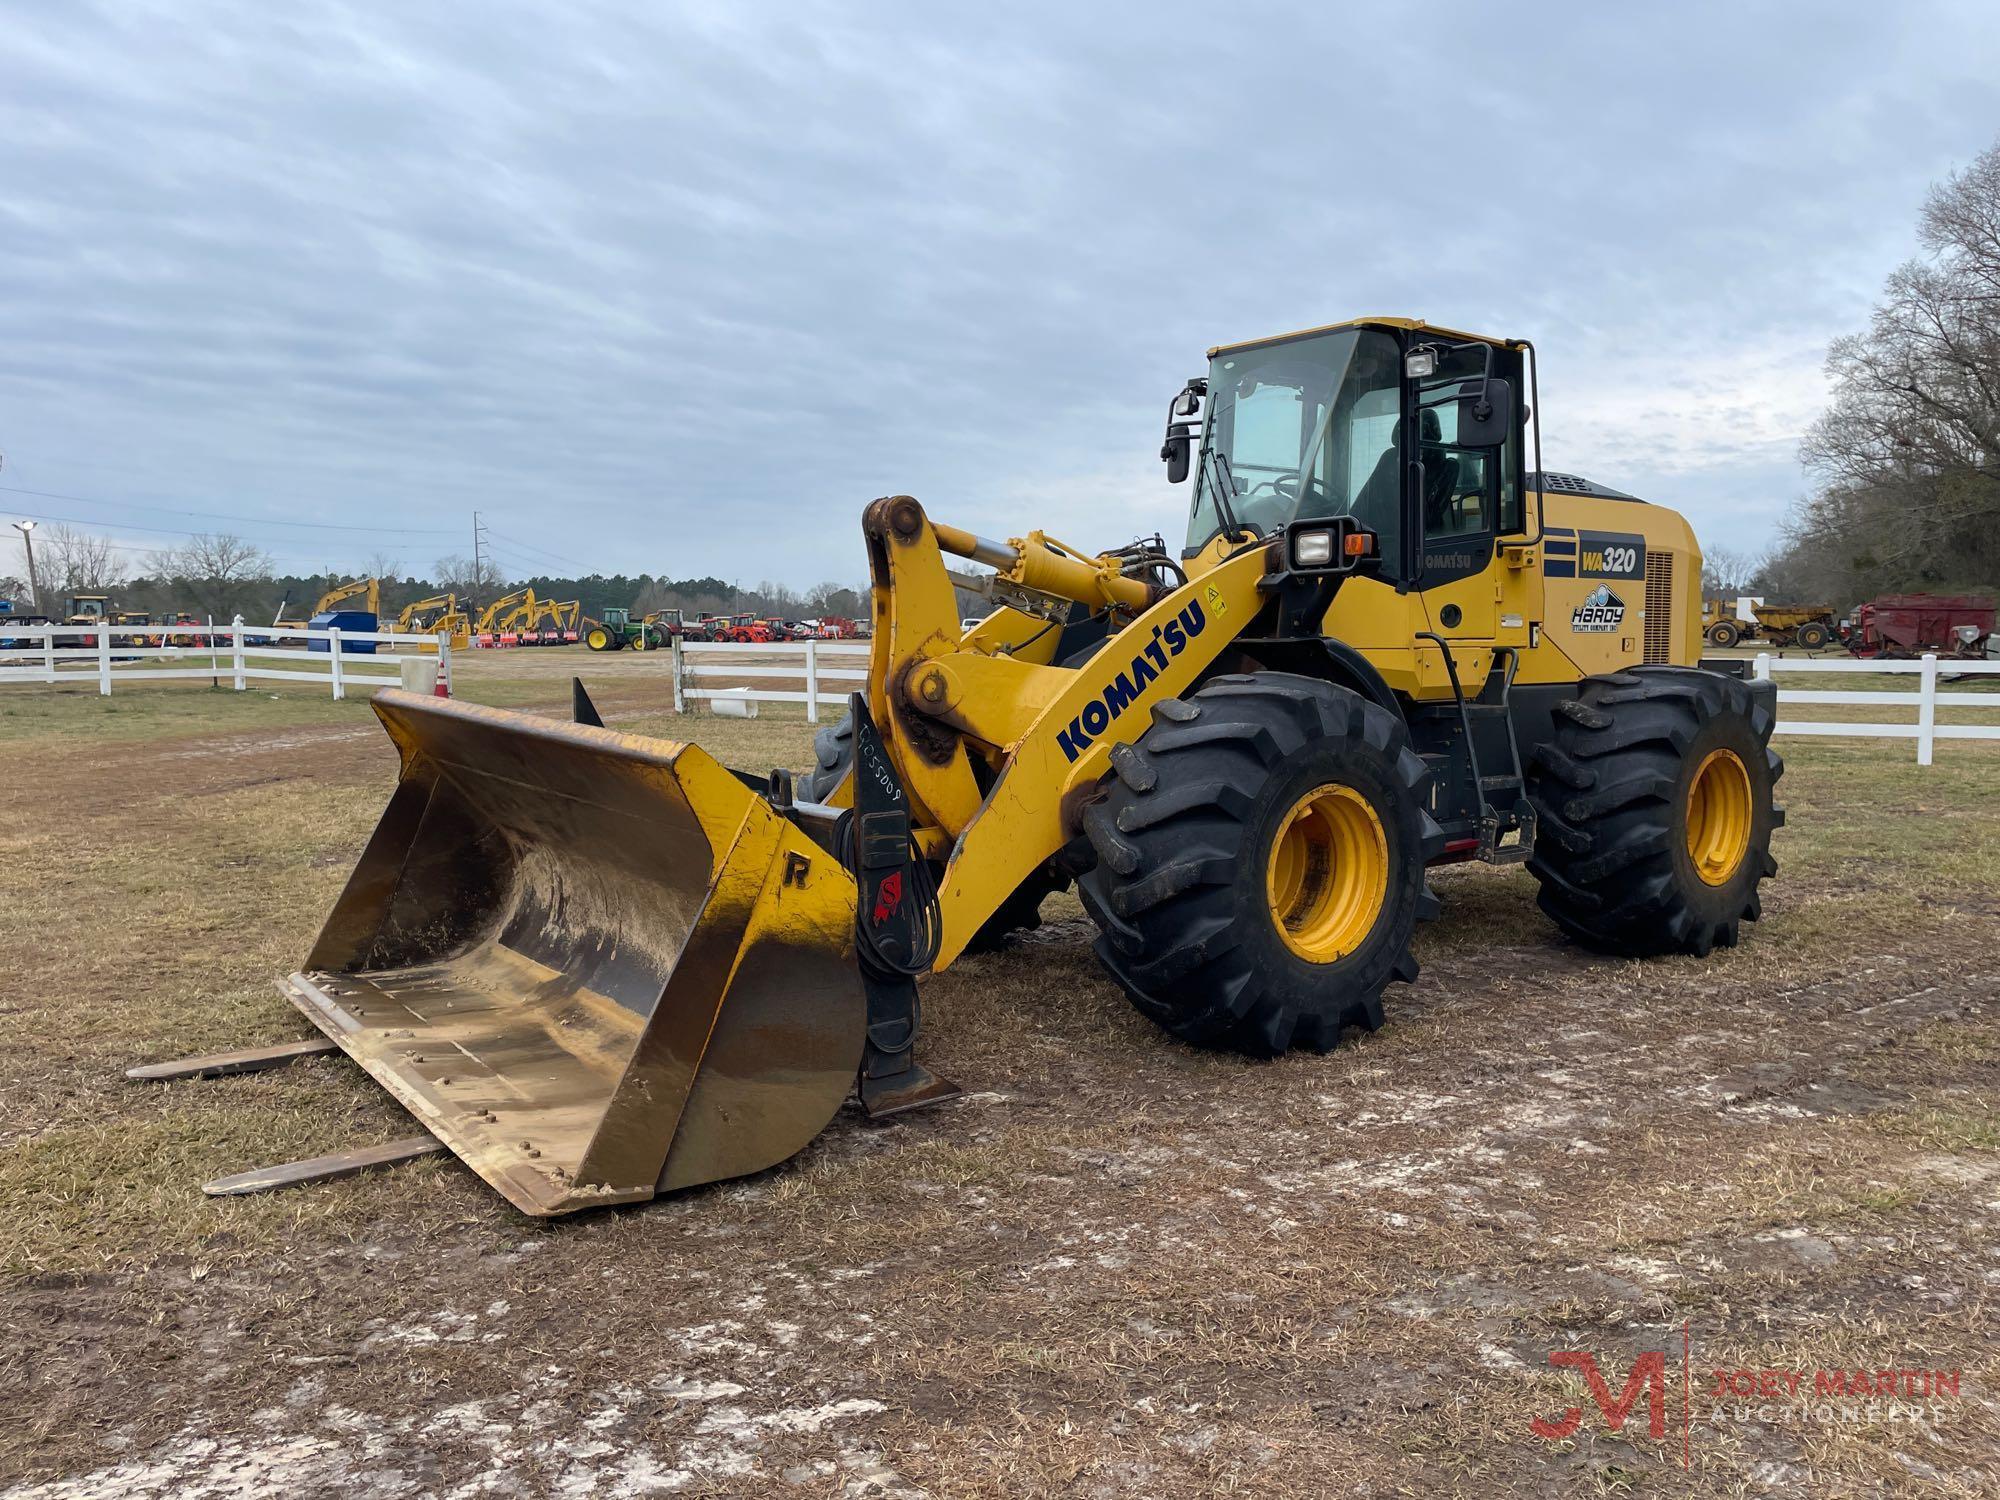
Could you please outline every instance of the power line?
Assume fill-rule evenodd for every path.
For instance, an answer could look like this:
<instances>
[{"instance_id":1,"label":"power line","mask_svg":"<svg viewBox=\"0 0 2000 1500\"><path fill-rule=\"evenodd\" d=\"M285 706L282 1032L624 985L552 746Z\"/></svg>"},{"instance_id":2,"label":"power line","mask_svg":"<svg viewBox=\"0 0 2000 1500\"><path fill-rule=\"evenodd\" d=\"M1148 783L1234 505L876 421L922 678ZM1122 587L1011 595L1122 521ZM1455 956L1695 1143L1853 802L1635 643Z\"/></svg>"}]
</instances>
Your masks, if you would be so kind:
<instances>
[{"instance_id":1,"label":"power line","mask_svg":"<svg viewBox=\"0 0 2000 1500\"><path fill-rule=\"evenodd\" d=\"M92 521L80 518L17 509L13 514L64 524L110 528L114 533L131 531L182 536L200 536L204 533L184 529L149 526L137 523ZM260 549L289 558L312 557L304 540L281 540L260 545ZM164 546L150 547L117 539L115 535L108 539L110 545L124 551L163 553L174 549ZM428 546L408 545L378 548L381 552L403 559L431 550Z\"/></svg>"},{"instance_id":2,"label":"power line","mask_svg":"<svg viewBox=\"0 0 2000 1500\"><path fill-rule=\"evenodd\" d=\"M415 528L354 525L285 520L271 517L256 517L153 505L142 503L0 485L0 492L28 495L90 505L99 505L177 515L234 521L249 525L386 534L442 536L451 534L451 528ZM128 523L95 521L80 524L123 525ZM175 530L171 528L150 528L134 525L129 529ZM199 532L179 532L191 535Z\"/></svg>"},{"instance_id":3,"label":"power line","mask_svg":"<svg viewBox=\"0 0 2000 1500\"><path fill-rule=\"evenodd\" d=\"M536 545L527 543L509 535L492 531L492 536L499 540L521 548L529 552L581 569L587 566L577 560Z\"/></svg>"},{"instance_id":4,"label":"power line","mask_svg":"<svg viewBox=\"0 0 2000 1500\"><path fill-rule=\"evenodd\" d=\"M150 526L137 523L100 521L15 508L11 513L39 520L79 526L105 528L116 534L135 531L157 534L185 536L201 536L207 533L185 529ZM265 550L292 556L305 555L309 543L302 539L279 540L259 544ZM406 544L377 549L396 556L409 556L432 550L427 545ZM145 548L133 543L115 540L115 535L110 544L127 550L164 551L168 548Z\"/></svg>"},{"instance_id":5,"label":"power line","mask_svg":"<svg viewBox=\"0 0 2000 1500\"><path fill-rule=\"evenodd\" d=\"M135 523L98 521L26 510L16 510L12 513L39 520L87 526L106 526L121 530L188 536L200 535L201 533L178 528L166 528Z\"/></svg>"}]
</instances>

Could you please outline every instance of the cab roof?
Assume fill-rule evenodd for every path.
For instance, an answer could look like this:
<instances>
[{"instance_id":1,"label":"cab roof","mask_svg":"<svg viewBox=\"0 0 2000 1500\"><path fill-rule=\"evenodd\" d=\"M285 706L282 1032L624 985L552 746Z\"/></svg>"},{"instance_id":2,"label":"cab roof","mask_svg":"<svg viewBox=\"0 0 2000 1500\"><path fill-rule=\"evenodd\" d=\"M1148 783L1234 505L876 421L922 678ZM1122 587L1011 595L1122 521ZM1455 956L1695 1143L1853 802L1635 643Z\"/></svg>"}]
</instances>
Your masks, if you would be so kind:
<instances>
[{"instance_id":1,"label":"cab roof","mask_svg":"<svg viewBox=\"0 0 2000 1500\"><path fill-rule=\"evenodd\" d=\"M1383 327L1409 331L1424 330L1450 338L1485 342L1502 348L1510 347L1510 340L1431 324L1425 320L1390 316L1368 316L1274 335L1213 346L1208 351L1208 357L1213 358L1220 354L1279 343L1349 328L1368 327Z\"/></svg>"}]
</instances>

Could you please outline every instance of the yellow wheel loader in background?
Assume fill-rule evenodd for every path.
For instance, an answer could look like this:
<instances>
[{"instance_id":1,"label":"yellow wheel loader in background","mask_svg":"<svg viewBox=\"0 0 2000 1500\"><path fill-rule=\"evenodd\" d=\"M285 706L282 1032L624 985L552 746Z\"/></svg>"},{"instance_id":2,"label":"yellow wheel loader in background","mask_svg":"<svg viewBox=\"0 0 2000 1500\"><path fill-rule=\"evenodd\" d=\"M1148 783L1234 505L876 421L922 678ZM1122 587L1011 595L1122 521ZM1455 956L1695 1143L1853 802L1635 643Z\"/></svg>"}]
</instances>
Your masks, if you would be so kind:
<instances>
[{"instance_id":1,"label":"yellow wheel loader in background","mask_svg":"<svg viewBox=\"0 0 2000 1500\"><path fill-rule=\"evenodd\" d=\"M374 702L403 759L395 795L310 955L282 987L308 1017L422 1120L428 1137L241 1180L254 1188L447 1145L523 1211L552 1215L755 1171L803 1148L852 1092L877 1116L955 1094L916 1060L918 978L1010 928L1032 923L1043 896L1072 879L1099 933L1096 952L1140 1010L1183 1041L1269 1056L1380 1025L1385 986L1417 979L1412 930L1438 910L1425 870L1446 860L1526 861L1548 915L1576 941L1614 954L1707 953L1757 917L1776 811L1771 687L1700 671L1700 553L1676 513L1528 462L1533 348L1397 319L1373 319L1218 349L1172 404L1163 456L1173 481L1194 480L1186 542L1086 552L1037 531L995 542L934 520L907 495L874 501L862 517L874 612L869 682L804 774L730 772L696 746L605 730L578 684L574 723L384 690ZM992 613L965 630L945 556L985 564ZM266 1064L249 1054L152 1069L153 1076Z\"/></svg>"}]
</instances>

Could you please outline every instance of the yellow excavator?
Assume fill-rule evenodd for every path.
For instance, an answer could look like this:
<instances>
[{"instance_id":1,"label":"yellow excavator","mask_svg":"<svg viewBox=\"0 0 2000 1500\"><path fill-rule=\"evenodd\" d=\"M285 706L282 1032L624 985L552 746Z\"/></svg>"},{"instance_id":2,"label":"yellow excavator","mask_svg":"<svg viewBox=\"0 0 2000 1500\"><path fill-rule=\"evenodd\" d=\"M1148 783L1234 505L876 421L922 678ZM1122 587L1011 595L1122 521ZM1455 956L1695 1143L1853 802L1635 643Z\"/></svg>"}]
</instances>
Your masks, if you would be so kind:
<instances>
[{"instance_id":1,"label":"yellow excavator","mask_svg":"<svg viewBox=\"0 0 2000 1500\"><path fill-rule=\"evenodd\" d=\"M483 644L518 644L522 632L528 628L538 613L538 604L532 588L524 588L501 596L482 610L473 626L473 635Z\"/></svg>"},{"instance_id":2,"label":"yellow excavator","mask_svg":"<svg viewBox=\"0 0 2000 1500\"><path fill-rule=\"evenodd\" d=\"M1262 1056L1324 1049L1381 1023L1387 986L1417 980L1413 929L1440 912L1425 872L1455 859L1525 865L1556 928L1582 946L1620 957L1710 953L1758 917L1777 811L1771 685L1701 671L1700 552L1682 516L1580 477L1542 470L1533 346L1403 319L1374 318L1218 348L1172 400L1162 455L1171 481L1193 484L1186 537L1091 551L1032 529L1002 541L945 524L908 495L875 500L862 515L874 624L867 682L802 773L732 772L695 745L606 729L578 682L571 723L385 689L374 704L402 759L400 782L342 897L284 994L337 1045L407 1105L426 1133L404 1142L210 1185L233 1192L448 1147L524 1212L553 1215L754 1172L795 1154L854 1096L876 1116L955 1095L917 1059L919 979L1035 920L1044 896L1072 881L1097 931L1096 955L1139 1010L1181 1041ZM947 557L979 565L990 612L965 629Z\"/></svg>"},{"instance_id":3,"label":"yellow excavator","mask_svg":"<svg viewBox=\"0 0 2000 1500\"><path fill-rule=\"evenodd\" d=\"M581 600L557 601L544 599L537 601L534 612L523 633L524 643L532 636L534 644L547 646L574 643L580 639L582 619Z\"/></svg>"},{"instance_id":4,"label":"yellow excavator","mask_svg":"<svg viewBox=\"0 0 2000 1500\"><path fill-rule=\"evenodd\" d=\"M454 593L445 592L417 600L405 606L399 614L396 629L397 633L448 634L451 649L460 650L470 647L471 621L466 612L460 608Z\"/></svg>"},{"instance_id":5,"label":"yellow excavator","mask_svg":"<svg viewBox=\"0 0 2000 1500\"><path fill-rule=\"evenodd\" d=\"M366 601L355 608L380 617L381 610L380 578L370 577L355 579L331 589L321 595L304 620L285 617L289 598L282 599L273 621L274 626L304 627L312 619L335 610L341 605L358 598Z\"/></svg>"}]
</instances>

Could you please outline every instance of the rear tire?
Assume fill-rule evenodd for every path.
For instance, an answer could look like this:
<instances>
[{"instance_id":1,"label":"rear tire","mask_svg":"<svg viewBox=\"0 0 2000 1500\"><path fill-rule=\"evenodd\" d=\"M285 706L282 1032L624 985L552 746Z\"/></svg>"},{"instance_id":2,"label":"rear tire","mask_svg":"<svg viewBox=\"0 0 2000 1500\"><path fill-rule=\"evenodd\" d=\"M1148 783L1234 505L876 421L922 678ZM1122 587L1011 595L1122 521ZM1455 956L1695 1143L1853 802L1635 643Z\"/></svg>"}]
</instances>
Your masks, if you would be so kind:
<instances>
[{"instance_id":1,"label":"rear tire","mask_svg":"<svg viewBox=\"0 0 2000 1500\"><path fill-rule=\"evenodd\" d=\"M1708 639L1711 644L1719 648L1726 649L1736 646L1741 639L1741 631L1739 626L1731 621L1723 620L1711 626L1708 632Z\"/></svg>"},{"instance_id":2,"label":"rear tire","mask_svg":"<svg viewBox=\"0 0 2000 1500\"><path fill-rule=\"evenodd\" d=\"M1555 738L1536 749L1526 786L1538 818L1538 837L1528 868L1541 883L1539 905L1571 937L1596 950L1633 957L1679 952L1699 955L1737 943L1740 923L1761 915L1760 884L1778 869L1769 851L1770 835L1784 820L1771 795L1784 763L1768 746L1775 720L1775 689L1695 668L1643 667L1584 680L1576 698L1557 705Z\"/></svg>"},{"instance_id":3,"label":"rear tire","mask_svg":"<svg viewBox=\"0 0 2000 1500\"><path fill-rule=\"evenodd\" d=\"M594 652L617 651L622 644L622 639L604 627L594 627L586 633L585 642L588 649Z\"/></svg>"},{"instance_id":4,"label":"rear tire","mask_svg":"<svg viewBox=\"0 0 2000 1500\"><path fill-rule=\"evenodd\" d=\"M1184 1042L1269 1058L1293 1048L1329 1051L1349 1025L1371 1031L1381 1024L1383 989L1418 977L1410 942L1415 923L1437 912L1424 878L1425 865L1442 852L1444 837L1427 810L1429 772L1398 717L1348 689L1287 673L1215 677L1189 698L1161 703L1137 745L1114 748L1107 796L1083 814L1098 865L1078 880L1079 895L1101 932L1095 952L1142 1012ZM1303 818L1323 835L1294 856L1286 844Z\"/></svg>"},{"instance_id":5,"label":"rear tire","mask_svg":"<svg viewBox=\"0 0 2000 1500\"><path fill-rule=\"evenodd\" d=\"M1797 634L1797 643L1801 648L1816 651L1824 648L1830 643L1832 636L1831 630L1824 622L1811 621L1799 627Z\"/></svg>"}]
</instances>

